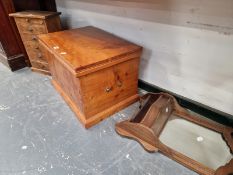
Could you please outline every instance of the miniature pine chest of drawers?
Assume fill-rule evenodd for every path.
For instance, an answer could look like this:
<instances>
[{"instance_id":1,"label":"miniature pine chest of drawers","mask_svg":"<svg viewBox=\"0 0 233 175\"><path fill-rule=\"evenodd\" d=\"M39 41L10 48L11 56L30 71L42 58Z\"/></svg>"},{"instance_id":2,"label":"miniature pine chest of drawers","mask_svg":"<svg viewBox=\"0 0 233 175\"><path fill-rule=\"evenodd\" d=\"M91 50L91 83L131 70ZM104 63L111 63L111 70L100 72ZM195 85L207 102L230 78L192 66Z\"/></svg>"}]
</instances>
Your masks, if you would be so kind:
<instances>
[{"instance_id":1,"label":"miniature pine chest of drawers","mask_svg":"<svg viewBox=\"0 0 233 175\"><path fill-rule=\"evenodd\" d=\"M45 35L39 35L39 41L47 50L48 60L52 76L52 83L57 90L62 96L86 128L90 127L107 117L134 102L138 99L137 87L138 81L138 72L140 56L142 51L141 47L119 38L102 30L90 26L81 28L47 34Z\"/></svg>"},{"instance_id":2,"label":"miniature pine chest of drawers","mask_svg":"<svg viewBox=\"0 0 233 175\"><path fill-rule=\"evenodd\" d=\"M51 32L53 32L61 30L60 17L59 19L60 12L56 12L36 11L22 11L24 12L19 12L10 14L8 15L14 17L16 24L23 42L27 53L29 57L30 62L32 66L32 70L46 74L50 74L47 60L43 52L39 46L39 45L37 37L38 34L43 34Z\"/></svg>"}]
</instances>

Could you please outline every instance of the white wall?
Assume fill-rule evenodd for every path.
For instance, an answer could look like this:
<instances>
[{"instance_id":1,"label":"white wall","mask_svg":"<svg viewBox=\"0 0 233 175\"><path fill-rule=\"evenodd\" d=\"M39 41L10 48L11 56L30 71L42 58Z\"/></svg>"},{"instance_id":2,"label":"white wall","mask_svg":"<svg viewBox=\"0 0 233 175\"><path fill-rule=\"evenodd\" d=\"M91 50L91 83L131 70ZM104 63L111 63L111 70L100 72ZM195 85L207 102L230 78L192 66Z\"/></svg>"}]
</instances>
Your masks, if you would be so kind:
<instances>
[{"instance_id":1,"label":"white wall","mask_svg":"<svg viewBox=\"0 0 233 175\"><path fill-rule=\"evenodd\" d=\"M57 0L58 11L62 11L62 19L63 25L69 28L74 28L88 25L92 25L98 27L127 39L144 47L144 52L142 58L140 69L140 79L196 101L229 114L233 115L233 9L233 0L140 0L124 0L120 1L114 0L65 0Z\"/></svg>"}]
</instances>

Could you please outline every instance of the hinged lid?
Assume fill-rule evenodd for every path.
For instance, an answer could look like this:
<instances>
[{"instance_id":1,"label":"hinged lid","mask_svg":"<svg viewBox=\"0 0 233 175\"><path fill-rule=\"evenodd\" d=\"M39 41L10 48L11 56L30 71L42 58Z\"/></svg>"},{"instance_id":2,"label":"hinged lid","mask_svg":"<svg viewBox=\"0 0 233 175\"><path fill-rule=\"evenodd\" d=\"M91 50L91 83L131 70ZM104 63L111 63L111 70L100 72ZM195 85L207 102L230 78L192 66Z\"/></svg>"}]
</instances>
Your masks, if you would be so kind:
<instances>
[{"instance_id":1,"label":"hinged lid","mask_svg":"<svg viewBox=\"0 0 233 175\"><path fill-rule=\"evenodd\" d=\"M62 12L58 12L42 11L21 11L23 12L18 12L9 14L9 16L23 18L35 18L42 19L46 19L50 17L57 16L55 15L60 15L61 13Z\"/></svg>"},{"instance_id":2,"label":"hinged lid","mask_svg":"<svg viewBox=\"0 0 233 175\"><path fill-rule=\"evenodd\" d=\"M126 56L137 51L141 51L142 49L141 47L115 36L100 29L93 27L89 26L86 27L46 34L39 35L39 39L42 44L51 52L64 64L74 73L79 73L89 68L94 69L97 67L106 66L106 64L109 64Z\"/></svg>"}]
</instances>

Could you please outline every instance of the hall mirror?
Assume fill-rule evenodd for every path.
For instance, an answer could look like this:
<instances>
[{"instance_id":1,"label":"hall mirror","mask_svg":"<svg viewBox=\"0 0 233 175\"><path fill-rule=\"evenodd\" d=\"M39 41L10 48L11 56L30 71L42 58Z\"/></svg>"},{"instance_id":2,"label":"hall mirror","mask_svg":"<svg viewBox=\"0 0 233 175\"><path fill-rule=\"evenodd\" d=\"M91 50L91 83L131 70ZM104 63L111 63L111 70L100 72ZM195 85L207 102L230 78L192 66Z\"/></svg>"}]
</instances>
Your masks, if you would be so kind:
<instances>
[{"instance_id":1,"label":"hall mirror","mask_svg":"<svg viewBox=\"0 0 233 175\"><path fill-rule=\"evenodd\" d=\"M232 152L233 148L233 128L228 127L208 119L193 115L188 111L180 106L174 97L165 93L160 93L156 94L150 93L145 95L141 99L141 104L139 112L131 119L116 124L116 132L121 135L134 139L141 143L145 150L152 152L159 151L176 161L193 170L200 174L207 175L233 175L233 156Z\"/></svg>"}]
</instances>

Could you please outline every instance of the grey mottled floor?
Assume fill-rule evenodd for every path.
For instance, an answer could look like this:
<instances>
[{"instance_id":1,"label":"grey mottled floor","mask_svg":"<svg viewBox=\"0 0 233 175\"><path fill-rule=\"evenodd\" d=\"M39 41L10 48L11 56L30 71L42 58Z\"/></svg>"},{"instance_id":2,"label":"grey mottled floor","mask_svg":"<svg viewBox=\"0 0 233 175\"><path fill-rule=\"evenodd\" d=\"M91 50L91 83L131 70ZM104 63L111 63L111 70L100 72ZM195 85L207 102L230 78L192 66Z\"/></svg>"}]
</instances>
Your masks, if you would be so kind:
<instances>
[{"instance_id":1,"label":"grey mottled floor","mask_svg":"<svg viewBox=\"0 0 233 175\"><path fill-rule=\"evenodd\" d=\"M133 105L88 130L84 129L66 104L50 84L50 78L46 76L31 72L28 68L13 73L0 64L0 175L20 175L18 174L33 175L43 174L50 175L81 175L85 174L102 175L139 175L143 174L148 175L195 175L195 173L159 153L146 153L137 142L118 136L114 130L114 124L118 121L125 119L131 116L138 104Z\"/></svg>"}]
</instances>

